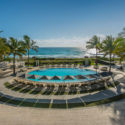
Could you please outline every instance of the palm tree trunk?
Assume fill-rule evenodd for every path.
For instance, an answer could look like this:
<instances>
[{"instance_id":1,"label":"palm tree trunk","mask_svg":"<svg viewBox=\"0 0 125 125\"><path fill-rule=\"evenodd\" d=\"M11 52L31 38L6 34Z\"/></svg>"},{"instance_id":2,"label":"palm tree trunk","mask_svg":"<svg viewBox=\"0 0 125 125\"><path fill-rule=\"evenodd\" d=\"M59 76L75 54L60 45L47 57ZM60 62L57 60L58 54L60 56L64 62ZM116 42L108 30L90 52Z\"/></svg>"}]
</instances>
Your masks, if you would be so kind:
<instances>
[{"instance_id":1,"label":"palm tree trunk","mask_svg":"<svg viewBox=\"0 0 125 125\"><path fill-rule=\"evenodd\" d=\"M15 68L15 54L13 54L13 75L16 75Z\"/></svg>"},{"instance_id":2,"label":"palm tree trunk","mask_svg":"<svg viewBox=\"0 0 125 125\"><path fill-rule=\"evenodd\" d=\"M122 64L122 58L120 58L120 64Z\"/></svg>"},{"instance_id":3,"label":"palm tree trunk","mask_svg":"<svg viewBox=\"0 0 125 125\"><path fill-rule=\"evenodd\" d=\"M29 48L28 50L28 68L29 66Z\"/></svg>"},{"instance_id":4,"label":"palm tree trunk","mask_svg":"<svg viewBox=\"0 0 125 125\"><path fill-rule=\"evenodd\" d=\"M97 67L98 69L97 64L97 47L96 50L96 74L97 72Z\"/></svg>"},{"instance_id":5,"label":"palm tree trunk","mask_svg":"<svg viewBox=\"0 0 125 125\"><path fill-rule=\"evenodd\" d=\"M110 59L110 63L109 72L111 72L111 55L112 57L111 52L109 56Z\"/></svg>"},{"instance_id":6,"label":"palm tree trunk","mask_svg":"<svg viewBox=\"0 0 125 125\"><path fill-rule=\"evenodd\" d=\"M3 56L3 57L5 61L5 53Z\"/></svg>"}]
</instances>

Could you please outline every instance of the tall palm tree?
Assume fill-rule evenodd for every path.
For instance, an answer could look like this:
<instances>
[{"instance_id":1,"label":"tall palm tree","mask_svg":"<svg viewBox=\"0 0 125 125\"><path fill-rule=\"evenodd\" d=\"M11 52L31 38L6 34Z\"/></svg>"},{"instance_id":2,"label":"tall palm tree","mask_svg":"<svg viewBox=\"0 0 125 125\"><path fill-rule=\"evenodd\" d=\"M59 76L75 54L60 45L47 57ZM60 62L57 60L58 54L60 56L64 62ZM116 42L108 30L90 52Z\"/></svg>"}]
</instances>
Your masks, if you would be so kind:
<instances>
[{"instance_id":1,"label":"tall palm tree","mask_svg":"<svg viewBox=\"0 0 125 125\"><path fill-rule=\"evenodd\" d=\"M97 65L97 51L99 48L98 49L98 45L100 42L100 38L98 36L94 35L87 43L86 48L89 49L95 48L96 50L96 67Z\"/></svg>"},{"instance_id":2,"label":"tall palm tree","mask_svg":"<svg viewBox=\"0 0 125 125\"><path fill-rule=\"evenodd\" d=\"M10 49L11 53L12 55L13 53L13 75L16 75L15 67L16 69L15 64L15 60L16 56L23 56L21 55L26 54L26 50L22 41L18 41L18 40L12 37L11 36L8 42L8 45Z\"/></svg>"},{"instance_id":3,"label":"tall palm tree","mask_svg":"<svg viewBox=\"0 0 125 125\"><path fill-rule=\"evenodd\" d=\"M120 64L121 62L125 57L125 38L119 37L117 38L116 39L114 43L116 47L115 46L114 54L118 56L119 58L120 56Z\"/></svg>"},{"instance_id":4,"label":"tall palm tree","mask_svg":"<svg viewBox=\"0 0 125 125\"><path fill-rule=\"evenodd\" d=\"M109 62L110 60L109 68L109 72L111 72L111 68L112 56L116 47L115 43L115 39L111 36L107 36L105 40L103 40L101 50L101 52L104 52L104 56L109 55Z\"/></svg>"},{"instance_id":5,"label":"tall palm tree","mask_svg":"<svg viewBox=\"0 0 125 125\"><path fill-rule=\"evenodd\" d=\"M123 28L122 33L121 31L118 35L118 37L125 38L125 28Z\"/></svg>"},{"instance_id":6,"label":"tall palm tree","mask_svg":"<svg viewBox=\"0 0 125 125\"><path fill-rule=\"evenodd\" d=\"M125 28L123 28L122 33L121 31L118 35L117 41L116 39L117 48L116 46L116 52L115 50L116 55L120 57L120 62L121 64L121 60L125 59Z\"/></svg>"},{"instance_id":7,"label":"tall palm tree","mask_svg":"<svg viewBox=\"0 0 125 125\"><path fill-rule=\"evenodd\" d=\"M25 47L27 51L28 55L28 66L29 68L29 63L30 49L31 49L35 50L37 53L38 49L38 46L37 46L35 41L30 39L30 37L26 35L24 35L24 41Z\"/></svg>"},{"instance_id":8,"label":"tall palm tree","mask_svg":"<svg viewBox=\"0 0 125 125\"><path fill-rule=\"evenodd\" d=\"M0 58L3 60L5 56L9 55L10 51L10 49L7 44L7 39L5 38L0 38Z\"/></svg>"}]
</instances>

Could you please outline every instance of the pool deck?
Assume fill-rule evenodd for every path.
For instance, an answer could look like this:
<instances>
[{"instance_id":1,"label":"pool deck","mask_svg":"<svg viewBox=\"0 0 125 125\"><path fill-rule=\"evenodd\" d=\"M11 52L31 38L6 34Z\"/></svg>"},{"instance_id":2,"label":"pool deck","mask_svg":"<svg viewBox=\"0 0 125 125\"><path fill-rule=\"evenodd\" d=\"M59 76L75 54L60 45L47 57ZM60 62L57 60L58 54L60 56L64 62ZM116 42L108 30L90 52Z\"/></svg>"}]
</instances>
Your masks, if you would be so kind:
<instances>
[{"instance_id":1,"label":"pool deck","mask_svg":"<svg viewBox=\"0 0 125 125\"><path fill-rule=\"evenodd\" d=\"M113 97L117 95L119 95L123 93L125 93L125 83L122 82L114 88L115 87L110 88L106 90L99 91L88 93L79 94L71 95L43 95L39 94L35 95L27 93L20 93L7 88L4 85L4 83L13 78L11 77L7 77L9 78L1 79L0 90L0 92L6 96L12 96L12 98L19 98L23 100L24 99L32 99L36 102L37 101L41 101L42 103L42 100L47 99L51 100L51 104L53 102L55 102L55 100L59 100L59 102L63 101L75 103L77 100L77 102L81 102L82 100L83 104L85 102L89 102L96 101L104 99ZM119 71L116 71L114 68L114 72L122 73L121 74L123 77L124 75L124 73ZM118 75L118 77L117 80L119 77Z\"/></svg>"},{"instance_id":2,"label":"pool deck","mask_svg":"<svg viewBox=\"0 0 125 125\"><path fill-rule=\"evenodd\" d=\"M123 100L109 104L98 106L82 108L68 109L47 109L31 108L25 107L27 108L21 107L16 107L0 104L0 124L3 125L45 125L124 125L125 121L125 99Z\"/></svg>"},{"instance_id":3,"label":"pool deck","mask_svg":"<svg viewBox=\"0 0 125 125\"><path fill-rule=\"evenodd\" d=\"M98 106L88 107L83 108L63 109L49 109L37 108L23 107L19 107L2 104L0 104L0 124L3 125L39 125L43 124L48 125L84 125L124 125L125 121L125 99L119 101L111 103ZM110 92L106 90L103 91L102 95L100 96L101 92L87 93L86 94L74 95L55 96L53 95L49 96L41 95L34 96L29 94L24 94L16 92L14 92L6 88L3 84L4 83L9 80L13 78L14 77L6 77L8 78L0 79L0 92L10 95L18 97L27 98L37 98L41 99L45 98L58 99L80 98L81 96L85 96L92 97L91 94L96 95L94 98L96 100L99 95L100 97L98 98L102 98L105 96L111 96L117 94L119 94L125 92L125 79L120 79L121 83L120 85L119 85L115 88L110 88ZM125 73L118 71L114 71L120 73L125 77ZM87 98L86 102L89 99ZM89 98L92 99L94 99L93 98ZM104 91L106 92L105 94Z\"/></svg>"}]
</instances>

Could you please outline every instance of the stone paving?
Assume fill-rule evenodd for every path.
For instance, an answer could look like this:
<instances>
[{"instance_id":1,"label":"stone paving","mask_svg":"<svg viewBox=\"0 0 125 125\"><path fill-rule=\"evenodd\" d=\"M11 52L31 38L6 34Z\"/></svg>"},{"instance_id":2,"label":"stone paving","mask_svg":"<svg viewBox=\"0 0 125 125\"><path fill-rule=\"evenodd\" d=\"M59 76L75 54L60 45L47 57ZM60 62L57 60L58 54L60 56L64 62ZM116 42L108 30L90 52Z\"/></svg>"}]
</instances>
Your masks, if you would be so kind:
<instances>
[{"instance_id":1,"label":"stone paving","mask_svg":"<svg viewBox=\"0 0 125 125\"><path fill-rule=\"evenodd\" d=\"M125 99L117 102L112 102L114 103L98 106L89 107L83 108L65 109L47 109L31 108L25 107L27 108L21 107L17 107L0 104L0 125L124 125L125 121Z\"/></svg>"}]
</instances>

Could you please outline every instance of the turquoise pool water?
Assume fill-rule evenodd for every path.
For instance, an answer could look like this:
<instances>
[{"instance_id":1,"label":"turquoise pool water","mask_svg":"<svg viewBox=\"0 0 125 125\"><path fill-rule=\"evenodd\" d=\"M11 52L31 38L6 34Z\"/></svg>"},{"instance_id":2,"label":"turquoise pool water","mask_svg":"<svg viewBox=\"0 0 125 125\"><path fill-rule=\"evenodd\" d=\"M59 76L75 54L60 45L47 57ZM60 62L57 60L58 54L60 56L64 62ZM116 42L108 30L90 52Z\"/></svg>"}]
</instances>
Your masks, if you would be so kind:
<instances>
[{"instance_id":1,"label":"turquoise pool water","mask_svg":"<svg viewBox=\"0 0 125 125\"><path fill-rule=\"evenodd\" d=\"M31 75L35 75L37 77L35 78L31 78L27 77L27 79L34 81L43 82L79 82L89 80L96 79L94 78L89 78L88 75L94 75L95 77L96 73L96 72L91 70L85 69L69 68L50 68L48 69L36 70L28 73L28 75L33 76ZM80 75L84 76L84 79L77 79L76 76L77 76ZM47 76L49 78L47 79L39 79L43 76ZM67 77L69 75L73 78L71 79L65 79L66 75ZM51 79L55 76L58 76L59 79Z\"/></svg>"}]
</instances>

